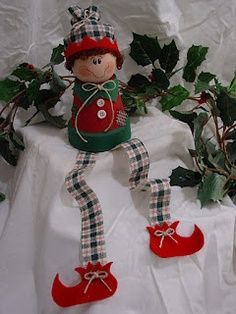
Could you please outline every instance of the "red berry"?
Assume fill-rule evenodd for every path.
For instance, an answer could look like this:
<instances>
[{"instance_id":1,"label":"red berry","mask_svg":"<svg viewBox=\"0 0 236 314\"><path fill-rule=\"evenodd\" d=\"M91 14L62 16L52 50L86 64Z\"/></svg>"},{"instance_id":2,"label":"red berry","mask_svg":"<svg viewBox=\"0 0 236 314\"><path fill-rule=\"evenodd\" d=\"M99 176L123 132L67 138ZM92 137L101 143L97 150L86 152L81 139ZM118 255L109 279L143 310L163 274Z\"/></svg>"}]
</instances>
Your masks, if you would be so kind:
<instances>
[{"instance_id":1,"label":"red berry","mask_svg":"<svg viewBox=\"0 0 236 314\"><path fill-rule=\"evenodd\" d=\"M209 98L210 95L208 93L204 92L202 92L199 100L198 101L199 106L200 105L204 103L206 103L206 102Z\"/></svg>"}]
</instances>

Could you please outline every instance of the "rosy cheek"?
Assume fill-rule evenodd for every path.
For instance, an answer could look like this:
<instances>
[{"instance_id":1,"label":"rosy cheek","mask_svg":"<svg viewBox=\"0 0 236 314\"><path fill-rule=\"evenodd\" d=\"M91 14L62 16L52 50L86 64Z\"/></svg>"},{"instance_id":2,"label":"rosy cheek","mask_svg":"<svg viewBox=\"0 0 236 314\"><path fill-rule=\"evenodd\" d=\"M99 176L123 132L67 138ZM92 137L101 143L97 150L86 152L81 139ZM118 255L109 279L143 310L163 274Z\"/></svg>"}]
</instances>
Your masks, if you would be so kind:
<instances>
[{"instance_id":1,"label":"rosy cheek","mask_svg":"<svg viewBox=\"0 0 236 314\"><path fill-rule=\"evenodd\" d=\"M83 67L79 67L76 69L77 71L76 70L77 74L78 74L82 76L86 76L90 74L90 72L87 67L81 66Z\"/></svg>"},{"instance_id":2,"label":"rosy cheek","mask_svg":"<svg viewBox=\"0 0 236 314\"><path fill-rule=\"evenodd\" d=\"M115 66L114 62L110 61L111 62L108 62L107 68L107 72L114 72L115 68Z\"/></svg>"}]
</instances>

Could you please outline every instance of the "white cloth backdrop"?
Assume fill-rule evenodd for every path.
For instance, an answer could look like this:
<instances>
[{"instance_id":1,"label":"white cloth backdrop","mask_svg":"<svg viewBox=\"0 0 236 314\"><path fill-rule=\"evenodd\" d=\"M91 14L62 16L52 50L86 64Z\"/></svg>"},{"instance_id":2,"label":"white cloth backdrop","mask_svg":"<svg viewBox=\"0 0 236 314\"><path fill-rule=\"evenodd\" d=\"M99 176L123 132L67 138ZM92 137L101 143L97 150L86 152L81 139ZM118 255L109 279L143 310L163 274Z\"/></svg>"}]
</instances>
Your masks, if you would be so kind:
<instances>
[{"instance_id":1,"label":"white cloth backdrop","mask_svg":"<svg viewBox=\"0 0 236 314\"><path fill-rule=\"evenodd\" d=\"M142 194L130 193L127 186L128 172L126 160L121 152L107 152L99 155L97 164L88 177L88 182L99 196L104 212L108 256L114 263L112 269L119 282L119 289L111 299L63 310L55 305L50 298L51 283L56 272L60 272L63 281L68 284L77 278L72 269L79 265L80 225L80 212L68 195L63 185L64 178L75 162L76 151L68 143L65 130L58 130L43 123L22 129L26 148L20 157L18 168L14 169L0 160L0 190L6 192L7 200L0 205L0 314L73 314L77 313L90 314L141 314L147 312L151 314L236 314L235 217L235 206L226 198L222 204L213 204L201 209L196 197L196 189L174 187L171 205L172 217L183 220L179 232L189 234L194 223L198 224L205 233L206 242L204 248L198 253L189 257L162 260L151 253L148 247L148 235L145 229L147 222L147 201ZM120 46L126 56L126 62L119 76L125 81L131 74L142 70L128 57L128 46L132 38L131 32L157 35L164 44L174 38L184 55L188 46L200 44L210 47L208 59L203 68L217 74L225 83L231 80L236 62L236 1L204 0L152 0L142 1L106 0L102 1L80 1L81 6L85 7L92 3L100 6L105 20L116 26ZM5 76L18 64L26 61L41 66L47 63L52 49L59 44L69 28L69 16L66 10L69 5L79 3L75 1L49 0L20 0L0 0L0 78ZM153 105L147 116L132 119L133 136L140 138L146 144L152 163L149 177L167 177L177 165L192 167L192 162L187 152L187 147L193 147L191 135L185 126L162 113ZM58 110L70 111L71 95L67 95ZM24 120L27 114L23 110L19 115L19 120Z\"/></svg>"}]
</instances>

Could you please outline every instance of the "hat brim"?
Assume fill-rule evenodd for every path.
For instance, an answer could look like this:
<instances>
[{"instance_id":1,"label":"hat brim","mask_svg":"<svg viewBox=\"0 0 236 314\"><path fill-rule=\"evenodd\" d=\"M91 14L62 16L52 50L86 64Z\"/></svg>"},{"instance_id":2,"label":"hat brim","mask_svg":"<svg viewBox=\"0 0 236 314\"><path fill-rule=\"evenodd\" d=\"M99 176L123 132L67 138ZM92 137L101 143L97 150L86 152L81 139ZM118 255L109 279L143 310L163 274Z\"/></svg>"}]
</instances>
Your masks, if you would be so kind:
<instances>
[{"instance_id":1,"label":"hat brim","mask_svg":"<svg viewBox=\"0 0 236 314\"><path fill-rule=\"evenodd\" d=\"M73 42L69 43L67 47L64 51L64 54L66 58L67 59L78 53L95 49L106 49L110 51L116 55L118 57L121 55L119 51L118 46L116 41L113 41L106 37L100 40L95 40L87 36L85 36L81 42Z\"/></svg>"}]
</instances>

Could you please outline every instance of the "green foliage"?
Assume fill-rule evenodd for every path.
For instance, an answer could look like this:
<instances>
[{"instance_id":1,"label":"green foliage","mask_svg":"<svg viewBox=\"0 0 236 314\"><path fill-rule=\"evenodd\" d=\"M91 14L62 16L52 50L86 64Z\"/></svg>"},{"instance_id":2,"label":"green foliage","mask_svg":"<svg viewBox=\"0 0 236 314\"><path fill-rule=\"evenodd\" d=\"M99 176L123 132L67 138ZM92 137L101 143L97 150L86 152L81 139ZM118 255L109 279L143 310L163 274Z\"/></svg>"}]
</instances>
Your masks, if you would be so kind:
<instances>
[{"instance_id":1,"label":"green foliage","mask_svg":"<svg viewBox=\"0 0 236 314\"><path fill-rule=\"evenodd\" d=\"M57 47L53 48L52 54L50 60L50 64L53 65L61 64L64 60L64 56L63 54L64 50L64 46L63 44L59 44Z\"/></svg>"},{"instance_id":2,"label":"green foliage","mask_svg":"<svg viewBox=\"0 0 236 314\"><path fill-rule=\"evenodd\" d=\"M0 192L0 202L4 201L6 197L5 196L4 194Z\"/></svg>"},{"instance_id":3,"label":"green foliage","mask_svg":"<svg viewBox=\"0 0 236 314\"><path fill-rule=\"evenodd\" d=\"M201 202L202 206L206 205L210 200L215 201L223 200L222 199L226 193L224 187L226 183L226 177L217 173L209 173L211 174L207 175L203 182L200 185L198 191L198 197Z\"/></svg>"},{"instance_id":4,"label":"green foliage","mask_svg":"<svg viewBox=\"0 0 236 314\"><path fill-rule=\"evenodd\" d=\"M222 90L218 96L216 101L217 107L219 110L221 119L226 126L229 126L233 124L236 119L236 98L229 96L230 95L223 90Z\"/></svg>"},{"instance_id":5,"label":"green foliage","mask_svg":"<svg viewBox=\"0 0 236 314\"><path fill-rule=\"evenodd\" d=\"M197 67L199 67L205 59L206 55L208 51L208 47L204 47L200 45L198 46L192 45L192 47L190 47L187 53L187 63L184 68L183 77L187 82L194 82L196 75L196 71Z\"/></svg>"},{"instance_id":6,"label":"green foliage","mask_svg":"<svg viewBox=\"0 0 236 314\"><path fill-rule=\"evenodd\" d=\"M170 178L170 185L172 186L176 186L185 187L190 186L192 187L198 185L201 181L202 177L200 173L178 166L178 167L173 170L172 171Z\"/></svg>"},{"instance_id":7,"label":"green foliage","mask_svg":"<svg viewBox=\"0 0 236 314\"><path fill-rule=\"evenodd\" d=\"M19 81L14 81L8 78L4 79L5 80L0 81L0 100L6 102L10 101L10 100L20 92L22 87L22 83Z\"/></svg>"},{"instance_id":8,"label":"green foliage","mask_svg":"<svg viewBox=\"0 0 236 314\"><path fill-rule=\"evenodd\" d=\"M153 69L152 74L155 81L156 86L161 90L167 90L170 84L169 80L166 75L165 72L160 69Z\"/></svg>"},{"instance_id":9,"label":"green foliage","mask_svg":"<svg viewBox=\"0 0 236 314\"><path fill-rule=\"evenodd\" d=\"M179 85L169 88L166 95L161 98L160 102L162 106L162 110L164 111L169 110L175 107L180 105L183 101L187 99L189 95L189 91L184 88L183 86Z\"/></svg>"},{"instance_id":10,"label":"green foliage","mask_svg":"<svg viewBox=\"0 0 236 314\"><path fill-rule=\"evenodd\" d=\"M179 60L179 51L177 48L174 40L172 40L170 44L166 45L162 48L159 60L161 68L168 74L170 74L175 67L177 63Z\"/></svg>"},{"instance_id":11,"label":"green foliage","mask_svg":"<svg viewBox=\"0 0 236 314\"><path fill-rule=\"evenodd\" d=\"M26 110L33 106L37 109L31 118L26 121L26 126L40 111L47 122L59 128L63 128L66 123L62 116L54 116L48 111L51 109L60 101L60 98L65 91L73 82L72 80L65 79L70 84L66 85L63 77L59 76L54 69L54 65L59 64L64 61L63 50L64 52L64 46L60 44L59 46L53 49L49 64L40 69L29 63L23 63L13 70L11 74L0 82L0 100L6 103L0 111L0 154L5 160L8 163L15 166L17 162L18 152L24 149L24 145L21 139L14 129L14 119L18 108L22 108ZM2 116L5 110L6 114Z\"/></svg>"},{"instance_id":12,"label":"green foliage","mask_svg":"<svg viewBox=\"0 0 236 314\"><path fill-rule=\"evenodd\" d=\"M130 52L130 56L140 65L145 66L150 64L154 64L155 61L159 58L161 51L161 49L157 38L148 37L147 35L141 35L134 33L133 34L133 40L131 44L130 45L131 49Z\"/></svg>"},{"instance_id":13,"label":"green foliage","mask_svg":"<svg viewBox=\"0 0 236 314\"><path fill-rule=\"evenodd\" d=\"M236 194L236 72L229 86L223 86L214 73L201 71L196 80L196 73L198 68L206 58L208 47L204 47L200 45L192 45L187 52L187 61L183 68L176 68L179 58L179 51L174 41L168 44L161 46L157 39L143 35L134 34L134 39L131 45L130 56L141 66L152 65L151 75L147 77L139 74L132 76L127 89L123 89L123 101L128 108L129 113L136 111L138 106L146 109L145 103L154 98L158 98L163 111L168 111L172 117L187 124L190 128L193 135L195 148L188 150L199 172L197 172L179 167L173 170L170 178L172 185L177 185L181 187L199 185L198 196L203 207L209 200L216 201L221 200L227 193L234 198ZM171 86L170 78L183 69L183 78L188 82L195 82L195 95L191 96L188 90L182 85ZM172 110L189 99L189 105L194 102L193 108L187 111L182 111ZM205 136L210 132L204 132L210 125L214 127L213 134L210 138ZM160 68L156 67L159 60Z\"/></svg>"},{"instance_id":14,"label":"green foliage","mask_svg":"<svg viewBox=\"0 0 236 314\"><path fill-rule=\"evenodd\" d=\"M201 72L198 77L197 81L195 85L195 92L196 94L201 92L204 91L208 90L210 86L209 87L209 83L215 78L215 75L208 72Z\"/></svg>"},{"instance_id":15,"label":"green foliage","mask_svg":"<svg viewBox=\"0 0 236 314\"><path fill-rule=\"evenodd\" d=\"M193 122L196 117L197 117L197 113L195 112L184 112L184 113L172 110L168 111L170 112L171 116L185 123L187 123L190 128L193 134L194 130L194 124Z\"/></svg>"}]
</instances>

